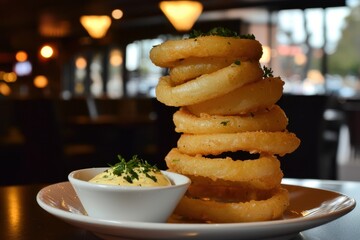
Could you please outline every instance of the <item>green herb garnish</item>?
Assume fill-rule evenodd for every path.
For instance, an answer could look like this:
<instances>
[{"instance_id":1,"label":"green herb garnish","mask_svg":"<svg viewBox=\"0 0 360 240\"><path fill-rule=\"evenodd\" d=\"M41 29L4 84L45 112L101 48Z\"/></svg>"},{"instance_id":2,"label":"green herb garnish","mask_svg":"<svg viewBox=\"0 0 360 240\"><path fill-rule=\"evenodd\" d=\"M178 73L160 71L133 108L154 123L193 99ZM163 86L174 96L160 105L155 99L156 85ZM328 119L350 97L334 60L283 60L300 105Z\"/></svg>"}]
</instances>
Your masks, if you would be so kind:
<instances>
[{"instance_id":1,"label":"green herb garnish","mask_svg":"<svg viewBox=\"0 0 360 240\"><path fill-rule=\"evenodd\" d=\"M238 33L229 29L222 27L217 27L213 28L207 32L203 32L199 30L192 30L189 35L189 38L195 38L205 36L215 36L232 37L244 39L255 39L255 36L252 34L239 35Z\"/></svg>"},{"instance_id":2,"label":"green herb garnish","mask_svg":"<svg viewBox=\"0 0 360 240\"><path fill-rule=\"evenodd\" d=\"M226 126L227 126L228 122L229 124L229 119L228 121L224 121L220 122L221 125Z\"/></svg>"},{"instance_id":3,"label":"green herb garnish","mask_svg":"<svg viewBox=\"0 0 360 240\"><path fill-rule=\"evenodd\" d=\"M239 65L241 65L241 61L240 60L236 60L234 63L234 64Z\"/></svg>"},{"instance_id":4,"label":"green herb garnish","mask_svg":"<svg viewBox=\"0 0 360 240\"><path fill-rule=\"evenodd\" d=\"M265 66L263 66L263 72L264 70L263 78L272 77L273 77L273 70L272 69Z\"/></svg>"},{"instance_id":5,"label":"green herb garnish","mask_svg":"<svg viewBox=\"0 0 360 240\"><path fill-rule=\"evenodd\" d=\"M212 35L228 37L238 37L238 33L229 29L222 27L214 27L216 28L212 28L209 32L208 30L207 35Z\"/></svg>"},{"instance_id":6,"label":"green herb garnish","mask_svg":"<svg viewBox=\"0 0 360 240\"><path fill-rule=\"evenodd\" d=\"M254 34L245 34L238 36L242 39L250 39L255 40L256 39Z\"/></svg>"},{"instance_id":7,"label":"green herb garnish","mask_svg":"<svg viewBox=\"0 0 360 240\"><path fill-rule=\"evenodd\" d=\"M202 36L204 33L202 31L194 29L194 30L191 31L189 35L189 38L196 38Z\"/></svg>"},{"instance_id":8,"label":"green herb garnish","mask_svg":"<svg viewBox=\"0 0 360 240\"><path fill-rule=\"evenodd\" d=\"M132 182L136 179L137 181L139 178L139 174L137 173L144 173L147 177L151 179L155 182L157 182L157 180L155 176L149 175L150 172L159 172L160 170L154 165L149 164L147 161L141 159L136 155L133 156L132 159L127 162L124 158L119 155L118 154L119 162L112 166L110 165L113 171L113 174L120 176L124 175L124 179L130 183L134 183Z\"/></svg>"}]
</instances>

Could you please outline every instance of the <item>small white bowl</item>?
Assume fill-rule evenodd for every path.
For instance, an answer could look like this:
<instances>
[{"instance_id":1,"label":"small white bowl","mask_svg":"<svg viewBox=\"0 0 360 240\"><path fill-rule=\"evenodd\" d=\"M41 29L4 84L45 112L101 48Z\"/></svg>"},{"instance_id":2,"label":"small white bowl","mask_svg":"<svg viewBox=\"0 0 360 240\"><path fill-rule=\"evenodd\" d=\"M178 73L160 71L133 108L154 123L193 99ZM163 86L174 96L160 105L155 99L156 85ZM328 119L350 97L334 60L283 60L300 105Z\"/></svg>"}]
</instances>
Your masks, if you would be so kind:
<instances>
[{"instance_id":1,"label":"small white bowl","mask_svg":"<svg viewBox=\"0 0 360 240\"><path fill-rule=\"evenodd\" d=\"M166 222L169 217L186 191L191 181L185 176L175 173L165 171L161 171L164 175L168 177L173 184L169 186L153 187L119 186L92 183L87 182L96 175L104 171L109 168L89 168L74 171L69 174L68 178L79 198L84 208L89 216L107 220L124 221L153 222Z\"/></svg>"}]
</instances>

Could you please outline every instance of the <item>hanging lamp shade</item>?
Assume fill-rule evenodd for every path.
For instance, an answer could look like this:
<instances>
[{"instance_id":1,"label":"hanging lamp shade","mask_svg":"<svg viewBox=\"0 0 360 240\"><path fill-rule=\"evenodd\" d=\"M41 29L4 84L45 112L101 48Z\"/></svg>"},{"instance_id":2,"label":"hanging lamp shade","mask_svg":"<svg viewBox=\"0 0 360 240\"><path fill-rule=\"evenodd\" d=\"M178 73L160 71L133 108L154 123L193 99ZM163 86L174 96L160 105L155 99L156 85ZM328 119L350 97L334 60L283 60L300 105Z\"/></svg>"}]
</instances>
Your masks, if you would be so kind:
<instances>
[{"instance_id":1,"label":"hanging lamp shade","mask_svg":"<svg viewBox=\"0 0 360 240\"><path fill-rule=\"evenodd\" d=\"M181 31L187 31L191 29L198 18L201 14L203 9L203 5L199 2L195 1L183 1L164 1L160 2L159 6L162 11L167 18L175 28L176 30Z\"/></svg>"},{"instance_id":2,"label":"hanging lamp shade","mask_svg":"<svg viewBox=\"0 0 360 240\"><path fill-rule=\"evenodd\" d=\"M81 16L80 21L82 25L86 30L92 38L103 38L106 34L111 24L111 19L109 16L105 15L88 15L84 16Z\"/></svg>"}]
</instances>

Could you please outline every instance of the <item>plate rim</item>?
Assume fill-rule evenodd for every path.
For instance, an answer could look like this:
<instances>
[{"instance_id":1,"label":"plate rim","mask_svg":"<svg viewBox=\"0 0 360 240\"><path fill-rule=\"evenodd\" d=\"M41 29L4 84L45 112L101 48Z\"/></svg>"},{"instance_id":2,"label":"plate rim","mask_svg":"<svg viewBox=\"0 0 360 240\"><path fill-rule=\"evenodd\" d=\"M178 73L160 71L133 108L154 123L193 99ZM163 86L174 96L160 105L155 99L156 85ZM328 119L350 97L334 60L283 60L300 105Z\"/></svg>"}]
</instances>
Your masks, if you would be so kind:
<instances>
[{"instance_id":1,"label":"plate rim","mask_svg":"<svg viewBox=\"0 0 360 240\"><path fill-rule=\"evenodd\" d=\"M206 223L166 223L144 222L116 221L95 218L90 216L75 213L51 206L42 200L42 196L48 190L55 187L72 187L69 181L49 185L40 189L36 196L36 200L41 208L54 216L59 218L67 222L95 233L107 233L100 231L92 231L90 226L98 225L98 227L122 229L135 230L160 231L164 233L170 233L175 231L184 233L190 231L197 231L200 238L203 232L209 232L214 233L220 229L224 231L234 230L238 232L241 230L249 233L260 228L265 228L270 227L274 230L274 234L281 229L285 229L283 233L287 234L294 233L294 230L289 229L296 229L297 233L311 228L325 224L345 215L353 210L356 205L355 199L342 193L330 190L286 183L283 185L297 186L295 187L324 191L334 193L340 196L344 196L349 202L349 204L340 209L327 214L287 219L283 219L268 221L237 223L214 223L210 224Z\"/></svg>"}]
</instances>

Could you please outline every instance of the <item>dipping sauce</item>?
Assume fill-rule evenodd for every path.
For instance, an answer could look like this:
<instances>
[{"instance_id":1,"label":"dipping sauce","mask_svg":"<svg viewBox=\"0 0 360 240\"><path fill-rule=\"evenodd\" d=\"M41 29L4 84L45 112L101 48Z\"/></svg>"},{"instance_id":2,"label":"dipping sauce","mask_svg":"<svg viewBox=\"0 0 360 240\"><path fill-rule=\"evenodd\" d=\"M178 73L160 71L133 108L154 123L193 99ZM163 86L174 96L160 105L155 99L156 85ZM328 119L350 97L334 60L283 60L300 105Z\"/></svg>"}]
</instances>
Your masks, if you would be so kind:
<instances>
[{"instance_id":1,"label":"dipping sauce","mask_svg":"<svg viewBox=\"0 0 360 240\"><path fill-rule=\"evenodd\" d=\"M159 186L167 186L172 185L170 181L166 176L162 174L160 170L135 156L127 163L123 158L119 157L120 162L113 166L107 170L97 175L89 181L94 183L115 185L126 186L156 187Z\"/></svg>"}]
</instances>

